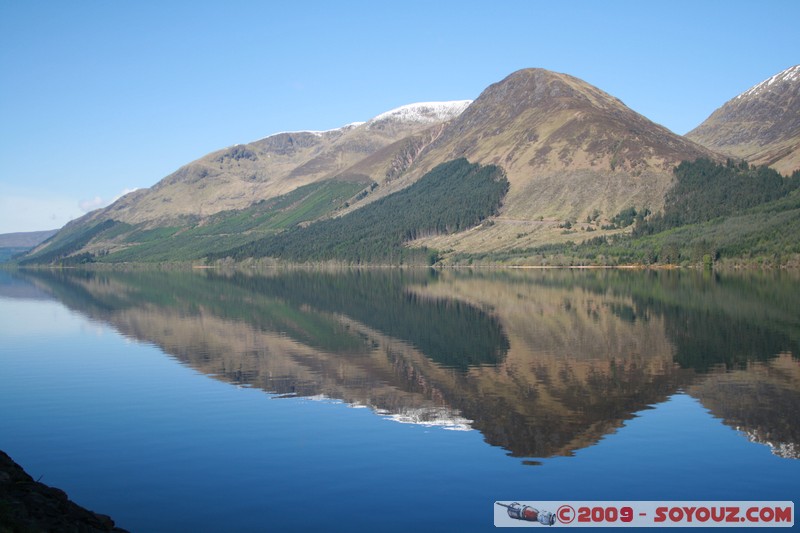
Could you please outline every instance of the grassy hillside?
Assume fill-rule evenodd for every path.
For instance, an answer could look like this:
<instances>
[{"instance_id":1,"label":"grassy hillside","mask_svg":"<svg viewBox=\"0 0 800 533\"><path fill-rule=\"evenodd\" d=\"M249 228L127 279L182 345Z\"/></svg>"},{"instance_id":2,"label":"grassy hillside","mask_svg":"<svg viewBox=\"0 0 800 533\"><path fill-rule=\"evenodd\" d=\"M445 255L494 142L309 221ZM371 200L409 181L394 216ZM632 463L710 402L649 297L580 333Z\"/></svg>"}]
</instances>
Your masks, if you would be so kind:
<instances>
[{"instance_id":1,"label":"grassy hillside","mask_svg":"<svg viewBox=\"0 0 800 533\"><path fill-rule=\"evenodd\" d=\"M635 112L604 91L572 76L539 69L523 69L489 87L422 152L408 171L377 191L377 195L387 193L391 188L409 184L439 163L461 157L478 164L494 164L502 167L510 186L499 217L475 232L456 233L419 240L415 246L469 253L494 253L564 241L558 225L568 220L583 220L596 214L605 222L629 205L658 212L663 208L664 197L672 182L672 168L681 161L714 156L711 152L667 130Z\"/></svg>"},{"instance_id":2,"label":"grassy hillside","mask_svg":"<svg viewBox=\"0 0 800 533\"><path fill-rule=\"evenodd\" d=\"M243 244L323 216L345 205L346 201L366 187L363 183L343 182L331 180L301 187L286 195L267 201L262 201L247 209L223 212L199 223L186 227L169 227L133 232L126 237L129 247L100 258L105 262L162 261L190 260L234 246Z\"/></svg>"}]
</instances>

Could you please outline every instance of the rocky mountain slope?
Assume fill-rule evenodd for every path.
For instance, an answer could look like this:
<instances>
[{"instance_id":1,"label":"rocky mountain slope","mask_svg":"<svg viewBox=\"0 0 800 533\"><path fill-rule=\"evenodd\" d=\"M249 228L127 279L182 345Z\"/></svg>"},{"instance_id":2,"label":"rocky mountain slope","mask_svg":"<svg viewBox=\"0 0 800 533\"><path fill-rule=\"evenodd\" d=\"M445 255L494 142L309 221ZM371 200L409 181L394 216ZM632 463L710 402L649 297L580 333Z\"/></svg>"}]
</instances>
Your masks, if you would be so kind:
<instances>
[{"instance_id":1,"label":"rocky mountain slope","mask_svg":"<svg viewBox=\"0 0 800 533\"><path fill-rule=\"evenodd\" d=\"M715 111L700 125L685 136L690 139L711 149L730 156L744 159L753 164L771 166L786 176L800 168L800 65L796 65L773 76L732 99Z\"/></svg>"}]
</instances>

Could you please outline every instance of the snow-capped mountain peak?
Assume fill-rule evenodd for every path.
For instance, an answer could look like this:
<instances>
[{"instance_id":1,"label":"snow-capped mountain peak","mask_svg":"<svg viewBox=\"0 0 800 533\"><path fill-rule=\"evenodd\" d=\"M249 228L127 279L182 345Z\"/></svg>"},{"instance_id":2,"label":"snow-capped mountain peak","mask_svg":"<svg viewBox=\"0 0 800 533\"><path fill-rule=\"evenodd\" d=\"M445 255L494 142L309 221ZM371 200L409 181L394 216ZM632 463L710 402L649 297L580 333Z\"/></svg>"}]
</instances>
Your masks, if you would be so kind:
<instances>
[{"instance_id":1,"label":"snow-capped mountain peak","mask_svg":"<svg viewBox=\"0 0 800 533\"><path fill-rule=\"evenodd\" d=\"M770 77L741 94L735 98L738 99L756 95L778 83L787 82L796 82L800 81L800 65L796 65Z\"/></svg>"},{"instance_id":2,"label":"snow-capped mountain peak","mask_svg":"<svg viewBox=\"0 0 800 533\"><path fill-rule=\"evenodd\" d=\"M271 134L260 141L287 134L292 135L303 134L312 135L319 138L330 135L337 135L365 125L368 130L392 122L406 124L433 124L448 121L458 116L471 104L473 100L461 100L457 101L431 102L414 103L402 106L380 114L366 122L353 122L337 128L326 130L309 130L283 131Z\"/></svg>"}]
</instances>

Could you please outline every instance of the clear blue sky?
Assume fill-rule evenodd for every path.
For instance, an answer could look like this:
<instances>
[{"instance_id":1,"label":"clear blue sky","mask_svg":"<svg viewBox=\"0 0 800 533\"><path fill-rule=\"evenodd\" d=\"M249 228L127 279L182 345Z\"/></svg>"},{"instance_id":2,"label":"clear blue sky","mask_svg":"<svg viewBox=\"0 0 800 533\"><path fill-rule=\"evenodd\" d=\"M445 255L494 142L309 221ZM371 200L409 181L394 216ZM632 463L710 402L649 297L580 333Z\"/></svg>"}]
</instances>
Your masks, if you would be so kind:
<instances>
[{"instance_id":1,"label":"clear blue sky","mask_svg":"<svg viewBox=\"0 0 800 533\"><path fill-rule=\"evenodd\" d=\"M577 76L619 98L636 111L680 134L692 129L724 102L777 72L800 62L800 2L795 0L543 1L319 1L299 2L235 1L78 1L0 0L0 233L53 229L132 188L151 186L182 165L219 148L258 139L278 131L331 129L412 102L476 98L484 88L520 68L540 67Z\"/></svg>"}]
</instances>

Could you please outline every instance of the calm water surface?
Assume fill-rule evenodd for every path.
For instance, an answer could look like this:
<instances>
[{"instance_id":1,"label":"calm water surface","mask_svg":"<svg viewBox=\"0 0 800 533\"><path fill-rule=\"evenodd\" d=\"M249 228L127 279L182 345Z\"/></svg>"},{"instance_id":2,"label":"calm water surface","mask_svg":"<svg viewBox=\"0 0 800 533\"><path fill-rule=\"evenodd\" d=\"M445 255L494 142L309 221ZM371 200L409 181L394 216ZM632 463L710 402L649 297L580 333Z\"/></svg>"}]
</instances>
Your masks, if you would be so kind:
<instances>
[{"instance_id":1,"label":"calm water surface","mask_svg":"<svg viewBox=\"0 0 800 533\"><path fill-rule=\"evenodd\" d=\"M494 501L579 500L800 500L800 282L793 276L719 276L680 272L377 272L191 273L43 272L0 273L0 446L36 478L63 489L79 504L109 515L130 531L484 531L493 529Z\"/></svg>"}]
</instances>

